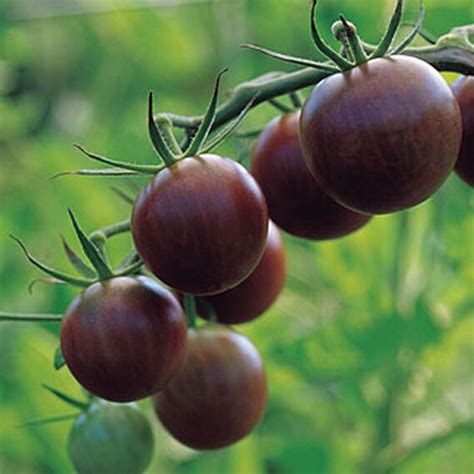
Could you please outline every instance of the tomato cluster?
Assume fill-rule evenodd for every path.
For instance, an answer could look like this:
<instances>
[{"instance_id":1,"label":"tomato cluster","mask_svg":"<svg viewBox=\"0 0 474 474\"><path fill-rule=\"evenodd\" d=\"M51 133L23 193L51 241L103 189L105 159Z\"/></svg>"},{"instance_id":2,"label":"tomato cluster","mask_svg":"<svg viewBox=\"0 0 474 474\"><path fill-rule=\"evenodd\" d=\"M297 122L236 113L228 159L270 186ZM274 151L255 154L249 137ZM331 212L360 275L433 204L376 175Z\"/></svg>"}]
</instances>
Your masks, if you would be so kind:
<instances>
[{"instance_id":1,"label":"tomato cluster","mask_svg":"<svg viewBox=\"0 0 474 474\"><path fill-rule=\"evenodd\" d=\"M381 58L327 78L312 91L302 110L278 116L265 127L254 146L250 172L229 158L200 153L176 161L157 174L138 196L132 212L131 230L137 252L151 273L170 288L171 292L149 276L116 277L90 285L68 308L61 330L61 345L66 363L74 376L90 393L119 403L152 396L157 417L172 436L189 447L204 450L226 447L248 434L262 417L268 397L264 365L253 343L226 325L245 323L260 317L275 301L284 287L286 270L285 252L277 226L297 237L316 240L341 238L365 226L374 214L395 211L415 205L430 196L441 185L454 167L461 142L461 114L455 97L436 70L421 61L404 57ZM462 106L464 122L464 140L457 171L468 183L472 173L471 107ZM464 78L452 87L462 102L473 101L467 90L472 83ZM189 311L211 322L199 327L185 327ZM190 309L184 303L187 294L191 294L196 307Z\"/></svg>"},{"instance_id":2,"label":"tomato cluster","mask_svg":"<svg viewBox=\"0 0 474 474\"><path fill-rule=\"evenodd\" d=\"M182 148L173 135L171 120L154 118L150 93L148 123L151 140L164 166L122 164L122 168L134 172L151 172L154 176L136 198L129 225L135 248L130 265L111 271L103 250L104 233L95 235L96 241L83 234L71 212L73 225L93 269L71 258L89 280L68 277L37 262L19 241L29 260L53 277L86 288L70 305L62 322L60 340L63 359L78 382L94 396L113 402L131 402L151 396L157 417L173 437L191 448L206 450L226 447L250 433L264 414L267 398L267 384L263 362L252 342L229 326L256 320L270 308L284 288L287 260L278 227L298 238L321 240L345 237L368 224L374 215L395 212L415 206L433 195L454 169L464 181L474 187L474 78L461 78L450 88L439 73L426 62L389 51L396 28L392 28L369 58L358 41L354 27L343 19L335 29L351 47L344 57L333 52L320 38L313 20L316 1L312 2L312 33L314 42L331 61L322 64L290 57L290 61L323 69L325 76L315 87L300 110L292 110L270 122L260 134L252 153L250 171L230 158L207 153L233 130L232 124L208 144L207 140L217 117L218 78L208 110L198 125L189 128ZM78 472L141 472L149 462L152 439L150 429L133 406L96 401L77 419L69 439L69 454ZM118 163L82 150L91 158L114 166ZM253 104L255 97L243 107L240 119ZM196 328L196 315L207 321ZM115 455L108 439L115 440ZM269 52L281 59L284 55Z\"/></svg>"}]
</instances>

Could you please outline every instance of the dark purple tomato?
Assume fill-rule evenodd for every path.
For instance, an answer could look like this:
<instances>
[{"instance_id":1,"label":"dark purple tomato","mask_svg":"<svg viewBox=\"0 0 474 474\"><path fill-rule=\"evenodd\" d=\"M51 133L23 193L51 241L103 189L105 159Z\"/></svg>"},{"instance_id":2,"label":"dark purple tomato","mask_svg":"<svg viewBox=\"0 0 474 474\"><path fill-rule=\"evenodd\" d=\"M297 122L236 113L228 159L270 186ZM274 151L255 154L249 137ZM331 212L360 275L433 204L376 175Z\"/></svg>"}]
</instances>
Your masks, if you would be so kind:
<instances>
[{"instance_id":1,"label":"dark purple tomato","mask_svg":"<svg viewBox=\"0 0 474 474\"><path fill-rule=\"evenodd\" d=\"M261 187L267 201L270 217L276 224L289 233L299 237L319 240L337 238L348 234L360 228L370 220L370 216L352 211L338 204L323 191L311 174L303 158L299 141L299 113L293 113L278 117L269 123L258 139L252 157L252 173Z\"/></svg>"},{"instance_id":2,"label":"dark purple tomato","mask_svg":"<svg viewBox=\"0 0 474 474\"><path fill-rule=\"evenodd\" d=\"M223 448L243 438L254 428L260 419L266 406L267 394L266 376L261 358L257 350L247 338L222 325L208 325L195 329L189 330L186 360L177 376L160 392L153 397L155 410L160 421L173 437L185 445L194 449L205 450Z\"/></svg>"},{"instance_id":3,"label":"dark purple tomato","mask_svg":"<svg viewBox=\"0 0 474 474\"><path fill-rule=\"evenodd\" d=\"M61 328L61 349L66 363L73 375L81 385L95 395L108 400L119 402L136 400L152 395L161 389L177 372L185 356L187 326L181 305L172 294L149 277L119 277L91 285L73 301L67 310Z\"/></svg>"},{"instance_id":4,"label":"dark purple tomato","mask_svg":"<svg viewBox=\"0 0 474 474\"><path fill-rule=\"evenodd\" d=\"M404 56L393 56L373 60L345 72L332 75L318 84L309 97L302 112L300 122L301 143L304 157L311 171L325 191L342 205L357 211L373 214L383 214L411 207L430 197L444 182L453 168L458 155L461 139L461 116L455 97L441 75L430 65L415 58Z\"/></svg>"},{"instance_id":5,"label":"dark purple tomato","mask_svg":"<svg viewBox=\"0 0 474 474\"><path fill-rule=\"evenodd\" d=\"M221 294L206 297L205 301L211 305L215 313L218 322L226 324L238 324L253 320L266 311L275 301L284 287L286 274L286 263L284 247L276 225L270 222L266 246L262 257L258 265L248 277L236 287ZM198 301L197 307L198 313L208 319L211 314L206 306Z\"/></svg>"},{"instance_id":6,"label":"dark purple tomato","mask_svg":"<svg viewBox=\"0 0 474 474\"><path fill-rule=\"evenodd\" d=\"M462 126L463 130L461 148L459 153L459 157L456 163L455 168L456 173L470 186L474 187L474 76L469 77L461 77L452 84L452 89L455 95L461 110L462 120Z\"/></svg>"},{"instance_id":7,"label":"dark purple tomato","mask_svg":"<svg viewBox=\"0 0 474 474\"><path fill-rule=\"evenodd\" d=\"M132 218L132 234L138 252L149 269L160 279L173 288L183 292L199 295L213 294L225 291L235 286L248 276L261 258L266 240L268 224L268 213L264 197L256 181L242 166L230 159L212 155L203 155L184 159L159 173L140 195L135 205Z\"/></svg>"},{"instance_id":8,"label":"dark purple tomato","mask_svg":"<svg viewBox=\"0 0 474 474\"><path fill-rule=\"evenodd\" d=\"M145 471L151 460L154 447L153 433L150 423L145 415L141 412L136 404L115 404L97 400L83 413L77 418L69 434L68 443L68 452L77 474L140 474Z\"/></svg>"}]
</instances>

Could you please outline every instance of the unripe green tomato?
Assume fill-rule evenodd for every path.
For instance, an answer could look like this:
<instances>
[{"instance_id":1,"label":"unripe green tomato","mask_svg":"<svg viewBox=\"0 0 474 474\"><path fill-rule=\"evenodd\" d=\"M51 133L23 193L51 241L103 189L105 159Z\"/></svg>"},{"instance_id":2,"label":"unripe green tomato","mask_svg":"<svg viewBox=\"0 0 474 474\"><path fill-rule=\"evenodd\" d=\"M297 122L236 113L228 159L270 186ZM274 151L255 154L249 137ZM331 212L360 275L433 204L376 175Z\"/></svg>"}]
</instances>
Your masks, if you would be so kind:
<instances>
[{"instance_id":1,"label":"unripe green tomato","mask_svg":"<svg viewBox=\"0 0 474 474\"><path fill-rule=\"evenodd\" d=\"M70 458L78 474L137 474L144 472L151 460L154 445L153 434L148 420L141 412L136 404L115 404L101 400L93 403L89 409L78 417L71 430L68 441L68 450Z\"/></svg>"}]
</instances>

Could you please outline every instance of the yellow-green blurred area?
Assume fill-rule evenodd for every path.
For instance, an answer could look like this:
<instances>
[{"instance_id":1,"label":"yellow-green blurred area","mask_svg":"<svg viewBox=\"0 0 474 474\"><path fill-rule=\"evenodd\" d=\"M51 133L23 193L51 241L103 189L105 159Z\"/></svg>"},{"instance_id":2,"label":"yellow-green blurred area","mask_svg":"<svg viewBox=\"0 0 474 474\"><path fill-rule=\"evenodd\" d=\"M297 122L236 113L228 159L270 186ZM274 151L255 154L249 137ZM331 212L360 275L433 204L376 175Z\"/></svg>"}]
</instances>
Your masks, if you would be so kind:
<instances>
[{"instance_id":1,"label":"yellow-green blurred area","mask_svg":"<svg viewBox=\"0 0 474 474\"><path fill-rule=\"evenodd\" d=\"M288 264L287 285L277 304L260 319L240 328L260 349L267 367L270 393L267 413L253 434L230 449L203 453L188 450L171 439L155 421L148 401L141 403L156 427L156 451L149 473L178 474L267 474L365 473L466 474L474 472L473 414L474 306L474 191L453 175L431 200L405 213L375 218L365 229L338 241L316 243L285 236ZM71 207L86 232L127 218L131 208L112 191L112 185L132 193L134 183L126 179L68 176L50 180L54 174L67 170L99 167L72 148L74 142L114 159L146 163L157 162L146 133L146 94L153 89L159 110L193 115L204 111L217 71L230 66L223 90L271 70L291 71L297 68L239 48L240 43L251 42L295 55L315 57L309 37L309 0L142 1L74 0L1 0L0 9L0 311L62 313L78 290L61 285L48 285L38 280L29 294L28 284L42 275L28 264L9 234L22 238L37 258L71 273L58 236L62 233L79 251L66 210ZM1 323L0 330L0 473L65 474L73 471L65 450L71 421L36 427L21 427L28 420L69 413L73 410L40 387L45 383L77 396L84 396L66 368L56 371L51 360L58 343L58 324ZM318 21L329 42L331 25L341 11L357 25L363 38L373 43L381 36L394 0L321 0ZM474 20L472 0L424 0L427 8L425 27L437 35ZM270 105L261 105L247 116L241 130L262 126L277 113ZM107 250L112 261L119 262L132 249L129 235L112 238ZM235 158L244 155L247 145L232 138L219 148L222 153ZM406 21L416 20L417 0L406 2Z\"/></svg>"}]
</instances>

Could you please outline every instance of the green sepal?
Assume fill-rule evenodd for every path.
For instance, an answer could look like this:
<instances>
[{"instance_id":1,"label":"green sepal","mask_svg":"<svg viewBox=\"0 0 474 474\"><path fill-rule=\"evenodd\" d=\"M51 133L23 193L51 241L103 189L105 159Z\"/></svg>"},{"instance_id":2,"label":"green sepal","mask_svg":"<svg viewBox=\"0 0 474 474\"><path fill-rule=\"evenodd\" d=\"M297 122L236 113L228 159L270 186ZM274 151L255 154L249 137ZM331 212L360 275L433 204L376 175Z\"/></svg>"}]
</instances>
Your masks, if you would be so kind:
<instances>
[{"instance_id":1,"label":"green sepal","mask_svg":"<svg viewBox=\"0 0 474 474\"><path fill-rule=\"evenodd\" d=\"M61 400L70 405L81 410L82 411L86 410L89 406L87 402L80 401L68 395L63 392L48 385L42 383L42 387L54 395Z\"/></svg>"},{"instance_id":2,"label":"green sepal","mask_svg":"<svg viewBox=\"0 0 474 474\"><path fill-rule=\"evenodd\" d=\"M339 53L334 50L327 44L325 42L319 33L318 29L316 24L315 15L317 0L312 0L310 14L310 22L311 36L314 44L319 51L329 59L335 63L341 70L345 70L353 67L353 64L348 61L342 57Z\"/></svg>"},{"instance_id":3,"label":"green sepal","mask_svg":"<svg viewBox=\"0 0 474 474\"><path fill-rule=\"evenodd\" d=\"M403 0L397 0L396 8L391 18L385 34L373 53L370 55L370 59L378 58L384 56L390 48L397 33L400 26L401 22L403 7Z\"/></svg>"},{"instance_id":4,"label":"green sepal","mask_svg":"<svg viewBox=\"0 0 474 474\"><path fill-rule=\"evenodd\" d=\"M419 12L418 16L417 21L414 26L414 27L410 33L399 45L389 52L390 55L395 55L400 53L413 42L416 37L421 31L425 15L425 9L423 0L420 0L419 5Z\"/></svg>"},{"instance_id":5,"label":"green sepal","mask_svg":"<svg viewBox=\"0 0 474 474\"><path fill-rule=\"evenodd\" d=\"M41 278L36 278L32 280L28 286L28 291L31 295L33 293L33 289L36 284L39 283L43 283L52 285L53 284L67 284L63 281L59 280L55 278L47 277L39 277Z\"/></svg>"},{"instance_id":6,"label":"green sepal","mask_svg":"<svg viewBox=\"0 0 474 474\"><path fill-rule=\"evenodd\" d=\"M128 276L130 275L139 273L138 271L140 270L143 265L143 264L142 260L137 262L133 263L126 267L117 271L114 275L115 277L124 276Z\"/></svg>"},{"instance_id":7,"label":"green sepal","mask_svg":"<svg viewBox=\"0 0 474 474\"><path fill-rule=\"evenodd\" d=\"M279 60L293 64L299 65L305 67L310 67L321 70L334 73L339 72L339 69L329 64L319 62L307 59L289 55L276 52L256 45L250 44L242 44L241 48L251 49L259 52L265 55L273 58Z\"/></svg>"},{"instance_id":8,"label":"green sepal","mask_svg":"<svg viewBox=\"0 0 474 474\"><path fill-rule=\"evenodd\" d=\"M216 134L204 145L200 151L200 153L206 153L218 145L222 142L237 129L259 95L257 93L246 105L237 117L228 123L226 127L220 132Z\"/></svg>"},{"instance_id":9,"label":"green sepal","mask_svg":"<svg viewBox=\"0 0 474 474\"><path fill-rule=\"evenodd\" d=\"M205 143L214 123L216 116L219 88L220 82L222 77L229 69L225 69L219 73L216 79L212 96L203 119L190 143L188 147L184 152L183 156L194 156L201 152L201 148Z\"/></svg>"},{"instance_id":10,"label":"green sepal","mask_svg":"<svg viewBox=\"0 0 474 474\"><path fill-rule=\"evenodd\" d=\"M49 417L44 417L27 421L23 423L20 427L25 428L25 427L40 426L59 422L66 421L77 418L81 413L75 413L73 414L61 415Z\"/></svg>"},{"instance_id":11,"label":"green sepal","mask_svg":"<svg viewBox=\"0 0 474 474\"><path fill-rule=\"evenodd\" d=\"M135 202L135 198L131 196L117 187L113 186L111 186L111 190L126 203L133 206Z\"/></svg>"},{"instance_id":12,"label":"green sepal","mask_svg":"<svg viewBox=\"0 0 474 474\"><path fill-rule=\"evenodd\" d=\"M91 176L115 176L139 176L145 174L149 174L148 172L146 173L129 170L123 169L118 169L112 168L110 169L84 169L68 171L61 172L56 174L51 177L51 179L55 179L59 177L66 176L74 175Z\"/></svg>"},{"instance_id":13,"label":"green sepal","mask_svg":"<svg viewBox=\"0 0 474 474\"><path fill-rule=\"evenodd\" d=\"M77 235L80 242L83 250L90 262L95 269L100 280L105 280L110 278L114 275L106 262L97 246L94 244L80 228L76 220L74 215L70 209L68 209L68 212Z\"/></svg>"},{"instance_id":14,"label":"green sepal","mask_svg":"<svg viewBox=\"0 0 474 474\"><path fill-rule=\"evenodd\" d=\"M62 351L60 346L58 346L55 351L53 361L53 365L56 370L58 370L65 366L66 364Z\"/></svg>"},{"instance_id":15,"label":"green sepal","mask_svg":"<svg viewBox=\"0 0 474 474\"><path fill-rule=\"evenodd\" d=\"M124 270L128 267L133 264L135 264L141 261L139 256L135 249L134 249L127 255L119 266L116 271L119 272Z\"/></svg>"},{"instance_id":16,"label":"green sepal","mask_svg":"<svg viewBox=\"0 0 474 474\"><path fill-rule=\"evenodd\" d=\"M155 122L153 110L153 91L150 91L148 95L148 126L149 136L152 143L153 147L160 159L164 162L166 166L171 166L175 161L175 156L167 142L162 134L161 130L157 126Z\"/></svg>"},{"instance_id":17,"label":"green sepal","mask_svg":"<svg viewBox=\"0 0 474 474\"><path fill-rule=\"evenodd\" d=\"M165 165L152 165L136 164L121 162L104 157L88 151L80 145L76 144L74 146L82 153L86 155L89 158L93 160L113 166L118 168L137 172L143 174L156 174L165 168Z\"/></svg>"},{"instance_id":18,"label":"green sepal","mask_svg":"<svg viewBox=\"0 0 474 474\"><path fill-rule=\"evenodd\" d=\"M49 267L45 265L30 254L28 250L22 241L11 234L10 236L20 247L24 253L27 259L35 266L47 274L54 278L70 284L76 286L84 288L90 286L91 281L83 279L77 278L73 276L60 272Z\"/></svg>"},{"instance_id":19,"label":"green sepal","mask_svg":"<svg viewBox=\"0 0 474 474\"><path fill-rule=\"evenodd\" d=\"M61 322L63 318L63 315L53 314L34 314L12 313L0 312L0 321L23 322Z\"/></svg>"},{"instance_id":20,"label":"green sepal","mask_svg":"<svg viewBox=\"0 0 474 474\"><path fill-rule=\"evenodd\" d=\"M74 268L84 277L93 279L97 277L96 271L90 267L71 249L63 235L60 235L61 239L64 250L69 261Z\"/></svg>"}]
</instances>

